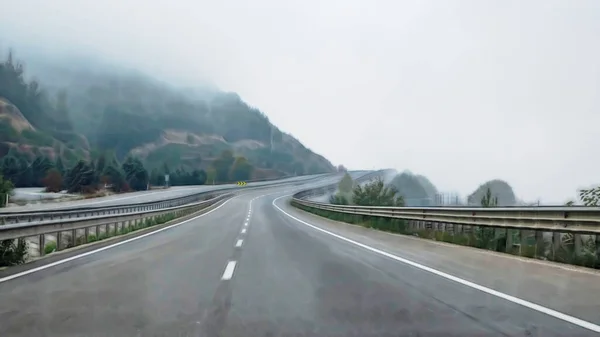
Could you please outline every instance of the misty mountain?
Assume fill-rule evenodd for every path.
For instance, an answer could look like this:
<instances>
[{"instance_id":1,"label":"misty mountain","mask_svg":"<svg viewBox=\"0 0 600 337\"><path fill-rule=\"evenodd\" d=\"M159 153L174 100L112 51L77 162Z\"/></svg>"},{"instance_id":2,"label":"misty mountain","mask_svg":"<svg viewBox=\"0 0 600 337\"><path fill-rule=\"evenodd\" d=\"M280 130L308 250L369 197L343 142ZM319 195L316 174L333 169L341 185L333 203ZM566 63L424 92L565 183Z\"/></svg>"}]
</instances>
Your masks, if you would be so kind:
<instances>
[{"instance_id":1,"label":"misty mountain","mask_svg":"<svg viewBox=\"0 0 600 337\"><path fill-rule=\"evenodd\" d=\"M422 175L416 175L416 177L419 182L426 192L429 197L434 198L438 191L434 184L426 177Z\"/></svg>"},{"instance_id":2,"label":"misty mountain","mask_svg":"<svg viewBox=\"0 0 600 337\"><path fill-rule=\"evenodd\" d=\"M488 188L489 188L493 197L498 197L498 206L512 206L516 205L517 201L516 197L512 188L506 181L495 179L496 180L491 180L479 186L473 193L468 196L468 201L469 205L475 205L480 206L482 197L484 196Z\"/></svg>"},{"instance_id":3,"label":"misty mountain","mask_svg":"<svg viewBox=\"0 0 600 337\"><path fill-rule=\"evenodd\" d=\"M393 186L398 190L398 194L402 195L404 198L406 206L410 207L427 206L433 205L437 191L437 189L425 176L412 174L411 172L405 171L395 176L389 184Z\"/></svg>"},{"instance_id":4,"label":"misty mountain","mask_svg":"<svg viewBox=\"0 0 600 337\"><path fill-rule=\"evenodd\" d=\"M259 110L248 105L235 93L222 92L207 84L194 88L177 88L135 71L97 63L62 61L58 59L42 60L35 58L30 69L28 64L23 64L11 57L0 66L0 96L3 108L0 112L0 156L12 151L26 152L33 155L41 153L52 158L59 157L71 164L79 158L93 157L99 152L112 151L119 160L131 155L141 158L150 168L162 166L165 162L172 167L207 168L223 150L232 150L234 154L246 157L252 165L276 175L321 173L334 171L333 165L323 157L309 150L296 139L270 123L268 117Z\"/></svg>"}]
</instances>

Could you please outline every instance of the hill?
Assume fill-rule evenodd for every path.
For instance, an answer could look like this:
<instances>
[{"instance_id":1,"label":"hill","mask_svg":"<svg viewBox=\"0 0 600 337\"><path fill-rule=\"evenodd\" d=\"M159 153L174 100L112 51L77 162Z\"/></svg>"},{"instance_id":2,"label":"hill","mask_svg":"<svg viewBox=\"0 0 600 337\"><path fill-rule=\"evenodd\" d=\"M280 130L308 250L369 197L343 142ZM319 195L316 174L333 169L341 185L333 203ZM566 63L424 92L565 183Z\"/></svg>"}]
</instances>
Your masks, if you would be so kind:
<instances>
[{"instance_id":1,"label":"hill","mask_svg":"<svg viewBox=\"0 0 600 337\"><path fill-rule=\"evenodd\" d=\"M468 196L468 201L469 205L475 205L479 206L482 198L485 194L489 187L493 197L498 197L498 206L515 206L517 202L516 197L512 188L508 183L502 180L496 179L495 180L491 180L479 186L472 194Z\"/></svg>"},{"instance_id":2,"label":"hill","mask_svg":"<svg viewBox=\"0 0 600 337\"><path fill-rule=\"evenodd\" d=\"M299 141L270 123L265 114L245 103L237 94L222 92L215 89L180 90L141 74L117 69L93 69L46 65L35 68L39 73L25 75L25 67L9 54L8 59L0 64L0 157L10 153L31 160L36 156L42 155L53 160L60 158L68 166L73 166L80 159L96 159L100 154L110 152L119 162L130 156L138 157L149 169L163 167L190 169L209 169L224 151L230 150L234 157L245 157L255 169L256 175L263 178L288 175L332 172L336 169L328 160L307 148Z\"/></svg>"},{"instance_id":3,"label":"hill","mask_svg":"<svg viewBox=\"0 0 600 337\"><path fill-rule=\"evenodd\" d=\"M427 206L433 205L437 191L435 187L426 177L419 175L415 175L407 171L395 176L389 184L393 186L397 189L399 194L403 196L405 201L406 206L410 207Z\"/></svg>"},{"instance_id":4,"label":"hill","mask_svg":"<svg viewBox=\"0 0 600 337\"><path fill-rule=\"evenodd\" d=\"M423 187L430 198L435 198L436 194L438 194L438 190L428 178L422 175L416 175L416 177L419 182Z\"/></svg>"}]
</instances>

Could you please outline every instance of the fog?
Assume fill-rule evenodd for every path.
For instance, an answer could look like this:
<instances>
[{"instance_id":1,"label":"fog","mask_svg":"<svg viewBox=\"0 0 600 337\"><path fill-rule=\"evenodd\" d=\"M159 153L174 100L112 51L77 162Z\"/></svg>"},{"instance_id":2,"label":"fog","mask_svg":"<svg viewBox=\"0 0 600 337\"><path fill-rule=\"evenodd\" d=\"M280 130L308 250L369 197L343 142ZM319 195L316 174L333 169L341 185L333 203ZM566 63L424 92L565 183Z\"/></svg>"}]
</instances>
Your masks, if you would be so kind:
<instances>
[{"instance_id":1,"label":"fog","mask_svg":"<svg viewBox=\"0 0 600 337\"><path fill-rule=\"evenodd\" d=\"M13 47L18 55L92 57L103 62L133 68L176 85L194 87L213 83L223 90L237 92L246 102L263 110L275 125L299 138L307 146L334 162L355 169L393 168L425 175L442 191L458 191L465 196L486 180L500 178L509 182L519 198L558 204L576 196L576 189L600 182L597 129L600 123L600 44L600 1L578 1L432 1L313 1L256 0L252 1L132 1L0 0L0 48Z\"/></svg>"}]
</instances>

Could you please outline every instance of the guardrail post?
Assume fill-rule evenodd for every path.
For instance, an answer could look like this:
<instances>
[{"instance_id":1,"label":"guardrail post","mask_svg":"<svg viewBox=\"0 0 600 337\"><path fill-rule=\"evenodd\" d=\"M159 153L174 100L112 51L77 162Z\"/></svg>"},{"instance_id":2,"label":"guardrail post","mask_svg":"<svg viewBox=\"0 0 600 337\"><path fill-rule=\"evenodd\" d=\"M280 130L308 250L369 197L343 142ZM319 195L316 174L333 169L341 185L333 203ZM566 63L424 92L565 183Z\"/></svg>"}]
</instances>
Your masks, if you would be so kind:
<instances>
[{"instance_id":1,"label":"guardrail post","mask_svg":"<svg viewBox=\"0 0 600 337\"><path fill-rule=\"evenodd\" d=\"M95 226L95 232L96 240L99 240L100 238L100 230L99 226Z\"/></svg>"},{"instance_id":2,"label":"guardrail post","mask_svg":"<svg viewBox=\"0 0 600 337\"><path fill-rule=\"evenodd\" d=\"M526 253L527 244L528 232L527 230L520 230L519 233L520 244L519 251L519 255L522 255Z\"/></svg>"},{"instance_id":3,"label":"guardrail post","mask_svg":"<svg viewBox=\"0 0 600 337\"><path fill-rule=\"evenodd\" d=\"M582 241L581 234L573 234L574 246L574 252L575 256L581 256L582 254Z\"/></svg>"},{"instance_id":4,"label":"guardrail post","mask_svg":"<svg viewBox=\"0 0 600 337\"><path fill-rule=\"evenodd\" d=\"M555 260L557 256L558 249L560 248L561 244L561 234L558 232L553 232L552 235L552 256L553 260Z\"/></svg>"},{"instance_id":5,"label":"guardrail post","mask_svg":"<svg viewBox=\"0 0 600 337\"><path fill-rule=\"evenodd\" d=\"M595 237L595 248L596 252L595 253L597 264L600 264L600 235L598 234L596 234Z\"/></svg>"},{"instance_id":6,"label":"guardrail post","mask_svg":"<svg viewBox=\"0 0 600 337\"><path fill-rule=\"evenodd\" d=\"M506 243L505 252L511 254L512 254L513 246L513 239L512 230L509 228L507 228L506 231Z\"/></svg>"},{"instance_id":7,"label":"guardrail post","mask_svg":"<svg viewBox=\"0 0 600 337\"><path fill-rule=\"evenodd\" d=\"M71 232L72 247L74 247L78 244L76 244L77 234L77 229L72 229Z\"/></svg>"},{"instance_id":8,"label":"guardrail post","mask_svg":"<svg viewBox=\"0 0 600 337\"><path fill-rule=\"evenodd\" d=\"M62 233L63 232L59 231L56 234L56 250L58 251L62 249L63 242Z\"/></svg>"},{"instance_id":9,"label":"guardrail post","mask_svg":"<svg viewBox=\"0 0 600 337\"><path fill-rule=\"evenodd\" d=\"M538 230L535 231L536 249L536 257L544 257L545 255L545 246L544 239L543 234L544 236L544 231Z\"/></svg>"},{"instance_id":10,"label":"guardrail post","mask_svg":"<svg viewBox=\"0 0 600 337\"><path fill-rule=\"evenodd\" d=\"M89 231L89 227L86 227L84 230L84 234L83 243L88 243Z\"/></svg>"},{"instance_id":11,"label":"guardrail post","mask_svg":"<svg viewBox=\"0 0 600 337\"><path fill-rule=\"evenodd\" d=\"M45 234L40 234L39 237L39 246L38 248L40 257L45 255Z\"/></svg>"}]
</instances>

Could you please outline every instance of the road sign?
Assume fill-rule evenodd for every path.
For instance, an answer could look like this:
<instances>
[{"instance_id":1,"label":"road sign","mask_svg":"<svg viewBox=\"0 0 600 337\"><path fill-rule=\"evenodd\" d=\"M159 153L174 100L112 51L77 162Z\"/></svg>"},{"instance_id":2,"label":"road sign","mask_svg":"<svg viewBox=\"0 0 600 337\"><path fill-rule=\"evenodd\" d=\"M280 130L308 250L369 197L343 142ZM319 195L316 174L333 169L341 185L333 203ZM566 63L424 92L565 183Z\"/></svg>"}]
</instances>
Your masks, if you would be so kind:
<instances>
[{"instance_id":1,"label":"road sign","mask_svg":"<svg viewBox=\"0 0 600 337\"><path fill-rule=\"evenodd\" d=\"M247 183L242 181L238 181L237 184L239 186L246 186Z\"/></svg>"}]
</instances>

